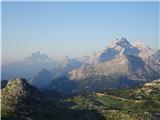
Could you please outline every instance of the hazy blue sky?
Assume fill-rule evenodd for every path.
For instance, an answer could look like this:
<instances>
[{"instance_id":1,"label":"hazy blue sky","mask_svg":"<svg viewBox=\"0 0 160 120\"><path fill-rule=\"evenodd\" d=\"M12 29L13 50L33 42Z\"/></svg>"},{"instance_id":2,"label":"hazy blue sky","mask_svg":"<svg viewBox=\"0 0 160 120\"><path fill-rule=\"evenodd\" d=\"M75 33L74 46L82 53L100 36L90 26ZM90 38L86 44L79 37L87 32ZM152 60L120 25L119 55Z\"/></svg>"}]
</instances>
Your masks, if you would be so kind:
<instances>
[{"instance_id":1,"label":"hazy blue sky","mask_svg":"<svg viewBox=\"0 0 160 120\"><path fill-rule=\"evenodd\" d=\"M21 59L25 56L33 52L39 51L43 53L46 53L54 59L61 58L66 55L73 57L89 54L100 49L102 49L109 44L112 40L116 38L123 37L127 38L130 42L139 41L144 43L152 47L157 48L159 47L159 31L158 29L159 25L158 21L159 13L159 2L3 2L2 5L2 56L3 62L14 61L12 60Z\"/></svg>"}]
</instances>

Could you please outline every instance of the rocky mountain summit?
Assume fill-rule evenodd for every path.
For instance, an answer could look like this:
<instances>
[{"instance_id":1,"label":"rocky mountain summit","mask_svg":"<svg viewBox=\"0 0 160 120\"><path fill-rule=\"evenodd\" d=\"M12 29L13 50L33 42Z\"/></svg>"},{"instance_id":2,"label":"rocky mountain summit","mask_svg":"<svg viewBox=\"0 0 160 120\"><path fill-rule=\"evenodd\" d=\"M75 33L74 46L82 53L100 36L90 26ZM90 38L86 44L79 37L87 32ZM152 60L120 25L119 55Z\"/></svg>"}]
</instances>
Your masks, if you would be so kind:
<instances>
[{"instance_id":1,"label":"rocky mountain summit","mask_svg":"<svg viewBox=\"0 0 160 120\"><path fill-rule=\"evenodd\" d=\"M44 98L43 98L38 90L38 89L33 86L29 85L27 81L25 79L21 78L16 78L18 79L8 81L8 82L4 88L2 90L2 95L3 99L16 99L15 102L20 103L18 102L22 102L25 103L23 102L30 103L28 102L42 103L40 104L44 103L45 103L45 102Z\"/></svg>"},{"instance_id":2,"label":"rocky mountain summit","mask_svg":"<svg viewBox=\"0 0 160 120\"><path fill-rule=\"evenodd\" d=\"M4 116L10 115L15 113L15 110L20 110L24 108L29 104L45 104L46 101L38 90L38 89L33 86L29 85L27 81L25 79L19 78L18 79L12 80L9 81L6 85L1 91L1 96L2 112Z\"/></svg>"},{"instance_id":3,"label":"rocky mountain summit","mask_svg":"<svg viewBox=\"0 0 160 120\"><path fill-rule=\"evenodd\" d=\"M1 90L1 119L4 120L82 120L80 119L87 120L104 120L100 113L97 112L93 110L94 111L85 110L87 111L79 110L80 111L71 110L60 107L59 107L54 103L50 103L47 98L45 98L41 92L35 87L31 85L27 82L27 80L20 78L16 78L18 79L11 80L7 83L5 87Z\"/></svg>"},{"instance_id":4,"label":"rocky mountain summit","mask_svg":"<svg viewBox=\"0 0 160 120\"><path fill-rule=\"evenodd\" d=\"M89 64L95 64L108 61L121 56L126 55L142 56L143 57L150 56L154 50L148 47L143 44L139 43L132 44L128 42L126 38L121 37L121 38L115 40L114 39L112 43L105 48L99 51L94 53L90 56L86 56L83 58L81 59L85 62Z\"/></svg>"}]
</instances>

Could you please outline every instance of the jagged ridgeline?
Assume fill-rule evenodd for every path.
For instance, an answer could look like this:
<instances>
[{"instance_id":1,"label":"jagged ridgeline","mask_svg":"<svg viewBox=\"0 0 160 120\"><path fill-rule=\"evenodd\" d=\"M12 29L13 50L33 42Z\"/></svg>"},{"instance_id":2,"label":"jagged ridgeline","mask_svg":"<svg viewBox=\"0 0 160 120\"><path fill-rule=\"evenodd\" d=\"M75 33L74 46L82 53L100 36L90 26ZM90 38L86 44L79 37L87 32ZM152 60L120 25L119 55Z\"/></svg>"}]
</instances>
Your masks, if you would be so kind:
<instances>
[{"instance_id":1,"label":"jagged ridgeline","mask_svg":"<svg viewBox=\"0 0 160 120\"><path fill-rule=\"evenodd\" d=\"M2 81L3 86L1 92L1 114L2 120L83 120L103 120L103 118L100 113L99 113L94 110L72 110L66 109L59 107L57 107L54 103L50 103L42 94L36 87L32 86L24 79L19 78L19 79L12 80L8 81L10 82ZM51 97L55 97L57 96L53 96Z\"/></svg>"}]
</instances>

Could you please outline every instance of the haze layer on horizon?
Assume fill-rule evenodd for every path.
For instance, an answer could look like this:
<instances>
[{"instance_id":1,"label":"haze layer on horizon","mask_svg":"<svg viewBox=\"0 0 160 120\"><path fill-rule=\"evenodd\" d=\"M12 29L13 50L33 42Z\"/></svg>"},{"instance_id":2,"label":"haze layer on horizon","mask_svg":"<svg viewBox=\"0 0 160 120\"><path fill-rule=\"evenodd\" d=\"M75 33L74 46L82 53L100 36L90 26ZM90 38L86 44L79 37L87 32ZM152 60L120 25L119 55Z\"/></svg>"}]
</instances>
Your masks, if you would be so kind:
<instances>
[{"instance_id":1,"label":"haze layer on horizon","mask_svg":"<svg viewBox=\"0 0 160 120\"><path fill-rule=\"evenodd\" d=\"M67 55L73 57L77 57L89 54L93 52L101 49L105 47L115 38L124 37L132 43L138 41L148 45L153 48L159 48L159 2L2 2L2 60L4 63L20 59L33 52L39 51L47 54L54 59L58 59L63 57Z\"/></svg>"}]
</instances>

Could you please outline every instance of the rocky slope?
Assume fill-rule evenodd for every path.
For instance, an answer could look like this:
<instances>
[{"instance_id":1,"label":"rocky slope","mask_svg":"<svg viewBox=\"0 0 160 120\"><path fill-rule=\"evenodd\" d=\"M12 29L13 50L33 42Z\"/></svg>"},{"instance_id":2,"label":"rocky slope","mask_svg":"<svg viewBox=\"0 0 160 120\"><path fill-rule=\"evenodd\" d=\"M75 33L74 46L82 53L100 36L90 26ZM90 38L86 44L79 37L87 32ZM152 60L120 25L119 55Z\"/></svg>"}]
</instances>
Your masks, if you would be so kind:
<instances>
[{"instance_id":1,"label":"rocky slope","mask_svg":"<svg viewBox=\"0 0 160 120\"><path fill-rule=\"evenodd\" d=\"M134 44L133 42L133 46L137 48L138 50L139 48L140 53L139 51L138 56L140 56L142 58L147 58L152 55L155 51L155 50L146 45L139 42L135 42Z\"/></svg>"},{"instance_id":2,"label":"rocky slope","mask_svg":"<svg viewBox=\"0 0 160 120\"><path fill-rule=\"evenodd\" d=\"M132 93L135 93L131 95L136 97L134 98L141 99L147 99L160 101L160 78L159 80L155 80L151 82L147 83L146 83L140 88L139 88Z\"/></svg>"},{"instance_id":3,"label":"rocky slope","mask_svg":"<svg viewBox=\"0 0 160 120\"><path fill-rule=\"evenodd\" d=\"M157 71L157 72L160 76L160 71L159 73L160 69L160 49L159 49L154 52L153 53L153 54L149 56L149 57L144 59L144 60L146 63L147 64L154 70Z\"/></svg>"},{"instance_id":4,"label":"rocky slope","mask_svg":"<svg viewBox=\"0 0 160 120\"><path fill-rule=\"evenodd\" d=\"M110 74L114 74L127 76L129 79L138 80L153 80L158 77L158 74L153 70L146 64L145 63L141 58L135 56L127 55L128 56L123 56L119 57L107 62L101 63L91 67L87 68L82 68L72 71L69 73L70 79L74 80L80 79L91 76L95 75L99 75L108 76Z\"/></svg>"},{"instance_id":5,"label":"rocky slope","mask_svg":"<svg viewBox=\"0 0 160 120\"><path fill-rule=\"evenodd\" d=\"M16 117L17 115L16 111L22 112L26 112L25 111L21 111L22 109L27 107L28 104L45 104L46 100L42 97L39 91L34 87L29 85L25 79L18 79L14 80L10 80L4 88L2 89L1 94L1 105L2 118L7 116L8 117L12 117L10 116ZM24 113L19 113L22 114ZM26 114L28 114L27 112Z\"/></svg>"},{"instance_id":6,"label":"rocky slope","mask_svg":"<svg viewBox=\"0 0 160 120\"><path fill-rule=\"evenodd\" d=\"M54 103L49 102L38 89L33 86L29 85L25 79L16 79L14 80L10 80L4 88L2 89L1 94L1 119L4 120L83 120L104 120L103 116L99 113L94 110L70 110L65 108L59 107ZM55 97L57 96L53 96L51 97Z\"/></svg>"}]
</instances>

